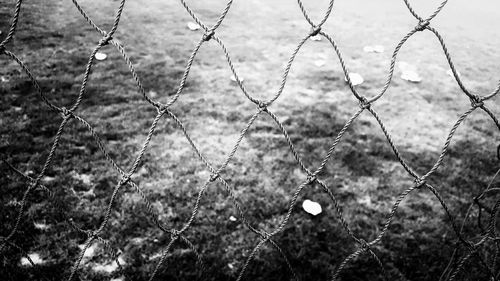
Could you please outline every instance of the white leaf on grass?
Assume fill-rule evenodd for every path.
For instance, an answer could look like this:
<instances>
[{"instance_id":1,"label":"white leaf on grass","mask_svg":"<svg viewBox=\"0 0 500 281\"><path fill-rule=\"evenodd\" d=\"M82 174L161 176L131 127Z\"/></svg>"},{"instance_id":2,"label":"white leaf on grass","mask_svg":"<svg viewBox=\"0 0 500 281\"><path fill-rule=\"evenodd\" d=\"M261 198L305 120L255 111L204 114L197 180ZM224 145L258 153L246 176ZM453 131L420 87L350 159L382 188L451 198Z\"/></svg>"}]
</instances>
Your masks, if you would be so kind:
<instances>
[{"instance_id":1,"label":"white leaf on grass","mask_svg":"<svg viewBox=\"0 0 500 281\"><path fill-rule=\"evenodd\" d=\"M156 94L158 93L154 91L150 91L146 94L151 98L156 98L158 94Z\"/></svg>"},{"instance_id":2,"label":"white leaf on grass","mask_svg":"<svg viewBox=\"0 0 500 281\"><path fill-rule=\"evenodd\" d=\"M45 182L49 183L55 180L56 179L55 177L45 176L42 180Z\"/></svg>"},{"instance_id":3,"label":"white leaf on grass","mask_svg":"<svg viewBox=\"0 0 500 281\"><path fill-rule=\"evenodd\" d=\"M321 213L322 211L321 205L319 203L306 199L305 201L304 199L302 206L304 210L305 211L310 214L314 216L315 216Z\"/></svg>"},{"instance_id":4,"label":"white leaf on grass","mask_svg":"<svg viewBox=\"0 0 500 281\"><path fill-rule=\"evenodd\" d=\"M94 265L92 269L95 271L101 272L105 272L110 273L114 271L118 268L118 266L115 262L104 265L102 264L98 264Z\"/></svg>"},{"instance_id":5,"label":"white leaf on grass","mask_svg":"<svg viewBox=\"0 0 500 281\"><path fill-rule=\"evenodd\" d=\"M188 22L187 25L187 26L191 31L195 31L200 29L201 27L196 23L192 22Z\"/></svg>"},{"instance_id":6,"label":"white leaf on grass","mask_svg":"<svg viewBox=\"0 0 500 281\"><path fill-rule=\"evenodd\" d=\"M51 227L46 224L41 222L34 222L34 227L37 229L42 230L46 230Z\"/></svg>"},{"instance_id":7,"label":"white leaf on grass","mask_svg":"<svg viewBox=\"0 0 500 281\"><path fill-rule=\"evenodd\" d=\"M79 174L73 171L71 174L74 179L81 181L86 185L91 185L92 181L92 177L91 175L83 174Z\"/></svg>"},{"instance_id":8,"label":"white leaf on grass","mask_svg":"<svg viewBox=\"0 0 500 281\"><path fill-rule=\"evenodd\" d=\"M364 81L363 77L360 74L356 73L349 73L349 77L353 86L356 86L362 84ZM346 83L347 82L347 78L345 78Z\"/></svg>"},{"instance_id":9,"label":"white leaf on grass","mask_svg":"<svg viewBox=\"0 0 500 281\"><path fill-rule=\"evenodd\" d=\"M370 53L374 52L374 50L372 46L365 46L363 49L364 52Z\"/></svg>"},{"instance_id":10,"label":"white leaf on grass","mask_svg":"<svg viewBox=\"0 0 500 281\"><path fill-rule=\"evenodd\" d=\"M97 248L97 245L95 244L91 244L86 250L83 256L85 258L91 258L94 254ZM85 244L82 244L80 245L77 246L82 250L85 248Z\"/></svg>"},{"instance_id":11,"label":"white leaf on grass","mask_svg":"<svg viewBox=\"0 0 500 281\"><path fill-rule=\"evenodd\" d=\"M406 70L402 72L401 78L404 80L415 83L418 83L422 81L422 79L419 75L419 74L414 71L410 70Z\"/></svg>"},{"instance_id":12,"label":"white leaf on grass","mask_svg":"<svg viewBox=\"0 0 500 281\"><path fill-rule=\"evenodd\" d=\"M230 77L230 80L236 83L237 83L236 77L233 75ZM244 78L243 78L239 76L240 83L241 81L243 83L244 82Z\"/></svg>"},{"instance_id":13,"label":"white leaf on grass","mask_svg":"<svg viewBox=\"0 0 500 281\"><path fill-rule=\"evenodd\" d=\"M321 41L322 39L320 35L318 34L318 35L312 36L309 38L313 41Z\"/></svg>"},{"instance_id":14,"label":"white leaf on grass","mask_svg":"<svg viewBox=\"0 0 500 281\"><path fill-rule=\"evenodd\" d=\"M365 46L363 49L364 52L371 53L382 53L386 50L385 49L382 45L375 45L373 46Z\"/></svg>"},{"instance_id":15,"label":"white leaf on grass","mask_svg":"<svg viewBox=\"0 0 500 281\"><path fill-rule=\"evenodd\" d=\"M321 67L325 65L327 63L323 60L318 60L314 61L314 63L317 67Z\"/></svg>"},{"instance_id":16,"label":"white leaf on grass","mask_svg":"<svg viewBox=\"0 0 500 281\"><path fill-rule=\"evenodd\" d=\"M374 45L373 47L373 51L376 53L382 53L386 50L385 49L382 45Z\"/></svg>"},{"instance_id":17,"label":"white leaf on grass","mask_svg":"<svg viewBox=\"0 0 500 281\"><path fill-rule=\"evenodd\" d=\"M116 271L118 268L118 264L113 260L112 262L105 264L97 264L97 263L91 268L95 271L99 272L103 272L110 273ZM118 257L118 260L120 264L122 266L126 264L122 257Z\"/></svg>"},{"instance_id":18,"label":"white leaf on grass","mask_svg":"<svg viewBox=\"0 0 500 281\"><path fill-rule=\"evenodd\" d=\"M233 222L237 221L237 218L233 216L231 216L230 215L229 220Z\"/></svg>"},{"instance_id":19,"label":"white leaf on grass","mask_svg":"<svg viewBox=\"0 0 500 281\"><path fill-rule=\"evenodd\" d=\"M42 264L46 261L43 261L38 253L30 253L32 254L28 254L29 258L31 259L34 264ZM28 258L24 257L22 257L20 261L22 266L27 266L31 265L31 263Z\"/></svg>"},{"instance_id":20,"label":"white leaf on grass","mask_svg":"<svg viewBox=\"0 0 500 281\"><path fill-rule=\"evenodd\" d=\"M108 56L104 53L98 52L95 54L95 59L99 61L102 61L106 59L107 57Z\"/></svg>"},{"instance_id":21,"label":"white leaf on grass","mask_svg":"<svg viewBox=\"0 0 500 281\"><path fill-rule=\"evenodd\" d=\"M414 70L412 71L416 70L416 67L404 61L401 61L397 63L398 68L402 71L409 70Z\"/></svg>"}]
</instances>

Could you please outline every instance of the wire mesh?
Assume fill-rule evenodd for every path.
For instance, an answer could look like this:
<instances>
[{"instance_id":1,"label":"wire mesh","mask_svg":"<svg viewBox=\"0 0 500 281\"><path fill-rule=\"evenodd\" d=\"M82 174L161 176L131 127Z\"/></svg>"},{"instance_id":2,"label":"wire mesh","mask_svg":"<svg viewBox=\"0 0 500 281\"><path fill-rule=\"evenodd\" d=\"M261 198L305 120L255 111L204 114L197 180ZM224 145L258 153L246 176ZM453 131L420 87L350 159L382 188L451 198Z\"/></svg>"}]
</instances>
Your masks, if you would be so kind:
<instances>
[{"instance_id":1,"label":"wire mesh","mask_svg":"<svg viewBox=\"0 0 500 281\"><path fill-rule=\"evenodd\" d=\"M275 248L283 258L295 280L299 279L285 253L272 238L283 231L290 220L299 196L306 186L315 185L324 190L331 200L341 226L357 245L357 249L336 266L331 275L332 280L339 280L344 269L361 255L367 254L375 261L383 275L387 276L384 266L373 247L381 242L386 235L401 202L417 190L428 189L439 202L445 212L456 235L456 249L439 280L455 280L470 258L478 253L488 241L498 243L500 239L496 233L496 220L500 206L500 199L496 200L493 208L489 208L480 201L486 194L498 191L490 185L478 196L474 198L462 223L458 222L438 190L426 180L441 167L457 129L469 115L478 109L484 111L500 130L500 122L485 103L500 93L500 84L490 93L483 95L474 94L463 84L442 36L430 23L440 13L448 1L443 1L427 18L417 14L408 0L403 0L417 25L400 40L393 52L387 78L384 85L376 96L364 97L351 82L347 65L335 40L322 28L332 12L335 1L331 0L320 21L313 22L301 0L297 3L305 19L311 27L310 33L304 35L290 56L282 75L281 83L275 95L270 100L259 100L247 91L233 64L232 58L222 39L217 34L217 30L230 11L233 1L228 1L213 26L205 24L184 0L179 0L186 11L201 28L203 33L188 59L184 72L175 93L167 103L161 103L148 95L125 49L114 37L122 16L125 0L119 2L112 26L108 32L100 28L76 0L72 1L77 10L92 28L102 36L89 56L78 96L70 108L61 107L49 101L30 69L20 58L7 48L15 35L23 0L18 0L13 11L10 29L0 45L0 53L15 61L28 76L43 102L52 110L60 114L60 123L49 153L41 170L35 177L31 177L4 160L10 169L23 177L27 183L13 227L6 237L1 237L0 254L8 247L13 247L24 253L31 264L35 265L28 255L11 240L18 234L20 224L29 202L28 195L37 189L45 190L48 200L56 205L67 222L72 228L88 237L73 265L68 280L75 280L85 252L95 240L101 241L121 269L117 253L101 235L108 225L113 208L120 208L113 205L117 196L125 185L132 187L141 197L151 218L160 230L170 235L169 243L162 250L162 254L148 280L154 280L163 267L169 252L175 243L184 243L196 254L199 266L203 272L203 259L185 234L188 229L192 228L200 207L201 201L210 185L217 181L224 186L243 224L260 238L240 269L236 280L242 280L251 263L265 244ZM422 175L418 174L402 156L385 125L375 110L377 102L384 94L391 84L399 51L408 39L419 32L429 32L435 35L439 41L455 80L464 94L471 102L470 108L462 114L451 128L437 160L430 170ZM306 167L294 146L285 126L272 111L271 106L281 95L285 87L290 69L298 52L312 36L321 36L329 42L335 51L352 94L359 102L359 109L353 113L334 139L319 166L313 169ZM413 185L401 193L394 201L382 229L373 241L366 241L358 237L351 229L343 214L341 205L334 193L320 177L346 132L361 113L366 111L370 113L379 125L400 164L414 180ZM236 142L224 162L217 166L210 164L192 140L184 125L169 108L176 102L183 91L192 66L200 47L208 41L215 41L224 52L226 61L241 91L248 100L255 105L255 112L242 129ZM270 233L252 226L223 173L232 160L246 134L261 114L270 116L284 136L297 165L307 175L307 179L296 188L289 203L286 214ZM110 44L114 46L126 63L141 95L157 112L139 151L128 169L120 167L110 155L104 143L92 125L76 112L85 96L87 86L96 54L105 46ZM58 202L52 191L40 182L53 160L67 126L71 122L79 122L87 128L106 160L122 176L109 197L109 202L101 222L94 230L84 230L75 224L62 208L63 202ZM148 147L159 122L167 117L177 124L192 149L211 174L200 189L190 217L181 229L170 229L160 222L156 211L145 192L132 179ZM463 237L464 224L474 206L489 213L488 223L477 242L470 241ZM492 280L499 280L500 270L496 264L498 253L498 246L493 261L489 262L479 258ZM500 146L498 152L500 159Z\"/></svg>"}]
</instances>

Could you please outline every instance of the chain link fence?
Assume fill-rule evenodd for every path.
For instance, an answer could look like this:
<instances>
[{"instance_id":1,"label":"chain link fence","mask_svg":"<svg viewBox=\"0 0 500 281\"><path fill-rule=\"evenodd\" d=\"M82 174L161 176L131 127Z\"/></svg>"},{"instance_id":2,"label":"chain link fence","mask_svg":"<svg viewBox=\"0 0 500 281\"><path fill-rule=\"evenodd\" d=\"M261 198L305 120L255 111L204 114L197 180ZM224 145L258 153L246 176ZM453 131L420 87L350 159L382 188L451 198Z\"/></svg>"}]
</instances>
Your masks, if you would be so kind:
<instances>
[{"instance_id":1,"label":"chain link fence","mask_svg":"<svg viewBox=\"0 0 500 281\"><path fill-rule=\"evenodd\" d=\"M456 236L455 249L439 280L455 280L464 269L466 262L476 255L492 280L499 280L500 271L497 260L499 252L496 222L500 206L499 198L491 208L483 203L484 196L499 192L491 183L477 196L473 199L462 222L457 220L438 190L427 179L441 167L457 129L472 112L479 111L486 113L500 130L500 124L494 113L488 109L487 102L500 93L500 84L490 93L482 95L474 94L463 84L442 36L430 23L440 13L448 1L443 1L431 15L424 17L415 12L408 0L404 1L416 24L401 40L393 51L387 78L384 85L378 94L372 97L366 97L351 83L348 67L335 40L322 27L329 17L335 2L330 1L320 21L316 22L311 19L301 0L296 1L311 29L297 45L290 57L283 72L280 87L270 100L257 100L245 87L233 64L231 56L222 39L216 33L231 8L233 1L229 0L212 26L203 22L184 0L180 0L186 11L204 31L189 58L176 92L167 103L161 103L148 95L125 49L114 37L122 16L125 0L119 2L111 29L107 31L100 28L76 0L72 0L75 7L91 27L102 36L89 56L78 96L70 108L61 107L49 101L30 69L8 46L16 32L23 1L18 0L12 13L10 29L0 45L0 54L8 57L17 63L28 76L43 102L52 110L60 114L59 126L48 155L40 172L36 177L30 177L5 160L5 164L13 171L26 179L27 186L22 198L14 225L5 237L0 237L0 254L9 246L24 251L12 241L18 235L20 223L29 204L28 195L38 189L46 192L48 201L55 205L71 227L88 237L78 257L74 262L68 280L76 280L86 250L97 240L103 244L119 266L118 254L101 235L110 222L110 215L114 207L115 199L125 185L133 188L141 197L151 218L160 230L170 235L170 241L162 251L162 255L148 278L153 281L165 265L166 258L175 243L184 243L196 254L199 267L203 273L203 258L197 251L196 247L185 235L186 231L192 228L207 188L216 181L223 185L243 224L260 238L240 269L236 280L243 280L250 265L265 244L277 250L285 261L294 279L299 279L285 253L273 239L278 234L290 223L293 210L303 189L312 185L318 186L327 193L332 202L340 224L358 248L337 265L331 275L332 281L341 279L343 270L360 256L366 253L374 260L383 274L388 279L384 269L384 263L378 256L374 248L386 235L401 202L417 190L428 189L443 208ZM377 102L384 94L391 84L399 51L408 39L419 32L433 33L439 41L455 80L465 96L471 103L470 108L461 115L450 130L437 161L426 174L418 174L402 156L383 122L377 113ZM318 167L306 167L287 132L286 127L273 112L272 106L283 92L290 69L298 52L312 36L322 36L331 44L338 58L352 94L359 102L359 107L344 125L332 142ZM400 164L414 180L413 185L404 191L396 198L381 230L373 241L365 241L355 234L344 217L341 205L334 193L321 178L321 174L347 131L362 112L368 112L376 120ZM215 41L221 48L238 86L249 101L255 105L255 112L245 125L232 149L223 162L216 166L209 163L195 144L183 124L169 108L176 102L183 91L192 66L200 47L208 41ZM296 188L291 199L285 216L270 233L252 226L223 173L232 160L246 134L260 115L269 115L282 133L298 166L307 175L307 179ZM148 134L134 160L128 168L120 167L113 159L93 126L78 114L78 108L85 97L87 84L91 75L96 55L105 45L113 45L126 63L141 95L158 112L151 122ZM159 122L165 118L173 120L181 130L192 149L211 173L200 189L189 219L181 229L170 229L160 222L156 211L145 192L132 179L148 147ZM64 211L63 205L41 181L52 162L66 128L70 122L79 122L87 128L106 160L121 176L109 197L109 203L100 224L93 229L81 229ZM473 242L464 237L463 228L474 207L490 216L486 227L481 227L480 237ZM486 260L479 254L489 242L497 246L492 260ZM34 262L24 253L34 267ZM500 159L500 146L497 151Z\"/></svg>"}]
</instances>

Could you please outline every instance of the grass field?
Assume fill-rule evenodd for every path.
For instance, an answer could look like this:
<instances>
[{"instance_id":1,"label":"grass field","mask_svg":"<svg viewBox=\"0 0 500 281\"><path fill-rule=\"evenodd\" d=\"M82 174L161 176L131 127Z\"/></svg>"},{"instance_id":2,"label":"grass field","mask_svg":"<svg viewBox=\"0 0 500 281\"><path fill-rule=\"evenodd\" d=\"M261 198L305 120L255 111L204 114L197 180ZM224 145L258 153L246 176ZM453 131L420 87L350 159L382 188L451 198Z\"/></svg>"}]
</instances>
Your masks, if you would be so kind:
<instances>
[{"instance_id":1,"label":"grass field","mask_svg":"<svg viewBox=\"0 0 500 281\"><path fill-rule=\"evenodd\" d=\"M470 107L470 101L448 73L448 65L438 40L427 30L408 39L397 59L414 65L423 81L416 84L401 79L398 67L389 90L374 105L403 157L421 175L433 166L455 121ZM399 163L374 117L364 111L344 136L320 177L340 201L345 218L356 235L368 242L379 234L390 210L400 193L413 185L413 180ZM307 168L316 169L343 125L359 107L348 86L333 48L325 39L306 42L294 62L283 95L269 108L283 124ZM7 47L28 65L51 102L69 108L77 97L89 55L101 38L69 1L48 0L24 2L15 39ZM0 162L0 237L6 237L14 226L19 204L28 183L5 163L34 178L41 171L62 118L44 104L21 68L4 54L0 58L0 157L6 162ZM237 71L252 96L267 100L278 91L284 66L298 43L311 29L295 1L236 0L216 34L226 43ZM211 40L200 48L180 98L171 108L204 156L215 166L222 164L256 109L231 78L231 71L219 46ZM272 232L285 216L294 191L307 178L295 160L282 133L271 118L262 114L249 130L222 177L227 180L252 226ZM176 91L191 52L202 35L202 31L190 31L185 24L192 20L179 1L128 0L116 35L131 58L149 96L166 103ZM201 273L192 250L183 243L175 243L155 280L235 280L246 259L260 238L244 226L222 183L215 182L206 191L193 226L185 233L203 259L205 270ZM391 0L337 1L323 30L335 39L350 71L362 74L366 82L356 88L367 97L377 94L385 83L393 48L417 23L402 1ZM126 64L112 45L101 49L109 58L96 62L82 102L76 113L91 124L118 165L127 170L139 152L157 112L138 92ZM374 249L392 280L438 280L451 256L457 239L441 205L428 189L414 191L402 202L385 238ZM82 229L95 230L102 220L113 189L121 177L105 158L86 127L72 119L64 131L54 159L42 181L63 204L66 214ZM133 179L146 192L163 225L180 230L190 216L198 192L211 173L196 156L179 127L167 116L159 121L158 127ZM119 273L102 243L93 243L78 272L79 280L147 280L170 239L152 221L139 194L127 187L119 192L109 223L102 235L120 255L124 271ZM299 196L299 201L285 230L273 238L283 250L301 280L328 280L342 261L359 247L341 227L331 200L319 186L309 186ZM13 242L27 253L40 256L37 266L22 265L23 252L10 246L1 254L0 280L66 280L86 238L71 228L42 190L29 195L27 209ZM500 72L499 4L494 0L470 1L452 0L431 23L443 36L464 83L474 94L487 95L497 86ZM443 164L428 180L440 192L456 218L461 221L474 197L486 188L500 167L496 152L500 141L499 129L483 111L477 110L459 127ZM289 280L292 276L277 249L264 245L252 262L243 280ZM380 270L369 255L361 255L342 272L342 280L383 280ZM468 262L460 280L491 280L480 260L493 261L495 244L488 243ZM81 0L81 4L102 29L110 29L118 2ZM188 1L202 20L211 26L225 6L225 0ZM0 23L1 39L7 33L15 1L0 0ZM466 238L476 241L481 232L477 225L478 209L474 209L464 231ZM320 19L328 5L328 0L304 2L314 21ZM306 198L321 203L324 212L314 217L302 211L301 204ZM429 0L413 4L419 13L428 16L439 3ZM484 104L499 118L500 106L498 95ZM364 45L384 45L385 52L378 54L363 52ZM492 192L483 202L491 207L499 196ZM500 188L498 177L491 186ZM326 62L320 67L314 63L319 60Z\"/></svg>"}]
</instances>

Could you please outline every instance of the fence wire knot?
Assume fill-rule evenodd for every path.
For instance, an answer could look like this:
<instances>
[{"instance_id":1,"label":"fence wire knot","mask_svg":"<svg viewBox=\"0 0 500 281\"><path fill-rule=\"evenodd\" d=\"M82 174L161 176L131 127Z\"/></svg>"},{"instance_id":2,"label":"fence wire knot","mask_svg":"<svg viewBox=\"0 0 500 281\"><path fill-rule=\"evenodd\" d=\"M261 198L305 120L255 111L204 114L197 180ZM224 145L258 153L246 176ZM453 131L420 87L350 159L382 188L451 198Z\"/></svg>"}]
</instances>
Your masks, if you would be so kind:
<instances>
[{"instance_id":1,"label":"fence wire knot","mask_svg":"<svg viewBox=\"0 0 500 281\"><path fill-rule=\"evenodd\" d=\"M212 173L209 180L210 182L214 182L216 180L220 177L220 174L217 172L213 172L215 173Z\"/></svg>"},{"instance_id":2,"label":"fence wire knot","mask_svg":"<svg viewBox=\"0 0 500 281\"><path fill-rule=\"evenodd\" d=\"M477 95L472 95L474 96L470 98L471 106L475 108L481 107L485 104L484 103L482 99L479 95L475 94Z\"/></svg>"},{"instance_id":3,"label":"fence wire knot","mask_svg":"<svg viewBox=\"0 0 500 281\"><path fill-rule=\"evenodd\" d=\"M60 110L60 112L63 118L67 118L71 116L72 116L72 112L65 107L61 107Z\"/></svg>"},{"instance_id":4,"label":"fence wire knot","mask_svg":"<svg viewBox=\"0 0 500 281\"><path fill-rule=\"evenodd\" d=\"M321 31L321 26L314 26L311 28L311 32L309 34L310 37L318 35Z\"/></svg>"},{"instance_id":5,"label":"fence wire knot","mask_svg":"<svg viewBox=\"0 0 500 281\"><path fill-rule=\"evenodd\" d=\"M367 241L363 239L359 238L358 241L358 242L360 245L361 249L365 250L365 251L370 249L370 247Z\"/></svg>"},{"instance_id":6,"label":"fence wire knot","mask_svg":"<svg viewBox=\"0 0 500 281\"><path fill-rule=\"evenodd\" d=\"M156 106L158 114L163 114L167 112L168 112L168 106L166 105L160 104Z\"/></svg>"},{"instance_id":7,"label":"fence wire knot","mask_svg":"<svg viewBox=\"0 0 500 281\"><path fill-rule=\"evenodd\" d=\"M307 176L307 184L313 184L317 179L317 177L313 174L311 174Z\"/></svg>"},{"instance_id":8,"label":"fence wire knot","mask_svg":"<svg viewBox=\"0 0 500 281\"><path fill-rule=\"evenodd\" d=\"M101 46L105 46L109 44L109 40L110 42L113 38L112 36L106 35L106 36L102 38L99 42L100 47Z\"/></svg>"},{"instance_id":9,"label":"fence wire knot","mask_svg":"<svg viewBox=\"0 0 500 281\"><path fill-rule=\"evenodd\" d=\"M268 103L267 103L264 101L261 100L257 102L257 105L260 110L266 112L267 110Z\"/></svg>"},{"instance_id":10,"label":"fence wire knot","mask_svg":"<svg viewBox=\"0 0 500 281\"><path fill-rule=\"evenodd\" d=\"M424 30L429 26L430 22L429 20L423 20L425 21L420 21L416 27L415 26L415 30L420 32Z\"/></svg>"},{"instance_id":11,"label":"fence wire knot","mask_svg":"<svg viewBox=\"0 0 500 281\"><path fill-rule=\"evenodd\" d=\"M95 239L99 237L98 235L98 231L96 230L87 230L87 232L88 238L93 239Z\"/></svg>"},{"instance_id":12,"label":"fence wire knot","mask_svg":"<svg viewBox=\"0 0 500 281\"><path fill-rule=\"evenodd\" d=\"M267 232L264 230L260 230L259 233L263 240L267 240L271 238L271 235Z\"/></svg>"},{"instance_id":13,"label":"fence wire knot","mask_svg":"<svg viewBox=\"0 0 500 281\"><path fill-rule=\"evenodd\" d=\"M359 102L359 104L360 108L365 109L366 109L370 108L371 104L371 102L365 97L360 97Z\"/></svg>"},{"instance_id":14,"label":"fence wire knot","mask_svg":"<svg viewBox=\"0 0 500 281\"><path fill-rule=\"evenodd\" d=\"M415 177L414 183L416 184L416 188L419 189L426 184L426 180L422 178L418 177L416 179Z\"/></svg>"},{"instance_id":15,"label":"fence wire knot","mask_svg":"<svg viewBox=\"0 0 500 281\"><path fill-rule=\"evenodd\" d=\"M208 41L213 38L214 34L215 36L215 31L213 30L211 30L209 31L203 35L203 41Z\"/></svg>"},{"instance_id":16,"label":"fence wire knot","mask_svg":"<svg viewBox=\"0 0 500 281\"><path fill-rule=\"evenodd\" d=\"M177 240L179 237L180 239L181 233L179 230L173 229L172 229L170 235L172 240Z\"/></svg>"},{"instance_id":17,"label":"fence wire knot","mask_svg":"<svg viewBox=\"0 0 500 281\"><path fill-rule=\"evenodd\" d=\"M118 184L120 185L118 186L121 186L129 182L131 178L131 175L126 175L122 176L122 177Z\"/></svg>"}]
</instances>

